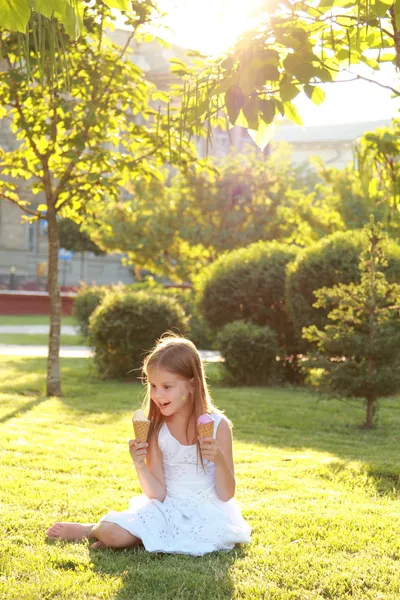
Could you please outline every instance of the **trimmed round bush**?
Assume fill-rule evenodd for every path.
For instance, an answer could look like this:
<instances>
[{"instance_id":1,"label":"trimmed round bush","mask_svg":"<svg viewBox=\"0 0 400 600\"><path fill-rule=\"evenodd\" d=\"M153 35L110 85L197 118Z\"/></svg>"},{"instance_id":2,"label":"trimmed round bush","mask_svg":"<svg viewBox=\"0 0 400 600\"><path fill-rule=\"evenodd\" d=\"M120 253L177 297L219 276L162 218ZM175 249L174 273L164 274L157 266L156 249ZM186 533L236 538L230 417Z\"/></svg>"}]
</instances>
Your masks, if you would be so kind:
<instances>
[{"instance_id":1,"label":"trimmed round bush","mask_svg":"<svg viewBox=\"0 0 400 600\"><path fill-rule=\"evenodd\" d=\"M230 382L236 385L265 385L270 383L276 371L276 358L279 351L277 337L274 331L268 326L261 326L241 321L236 321L226 325L218 334L217 342L220 351L225 361L225 365Z\"/></svg>"},{"instance_id":2,"label":"trimmed round bush","mask_svg":"<svg viewBox=\"0 0 400 600\"><path fill-rule=\"evenodd\" d=\"M174 297L182 306L188 318L188 324L186 337L192 341L198 349L209 350L215 347L215 336L205 320L200 313L195 301L195 293L193 288L185 288L171 287L163 290L163 294Z\"/></svg>"},{"instance_id":3,"label":"trimmed round bush","mask_svg":"<svg viewBox=\"0 0 400 600\"><path fill-rule=\"evenodd\" d=\"M162 284L153 281L149 282L137 283L131 285L129 289L135 291L144 289L145 290L158 293L167 296L172 297L178 301L184 309L185 313L188 318L187 323L186 337L193 342L198 349L203 349L208 350L214 348L215 342L215 336L204 319L199 312L198 308L195 301L195 292L193 288L176 286L164 287Z\"/></svg>"},{"instance_id":4,"label":"trimmed round bush","mask_svg":"<svg viewBox=\"0 0 400 600\"><path fill-rule=\"evenodd\" d=\"M73 316L78 323L80 331L83 337L87 338L89 327L89 318L93 312L102 301L108 291L107 286L83 286L79 291L74 301L73 310Z\"/></svg>"},{"instance_id":5,"label":"trimmed round bush","mask_svg":"<svg viewBox=\"0 0 400 600\"><path fill-rule=\"evenodd\" d=\"M360 282L359 262L361 253L368 243L365 233L361 230L352 230L344 232L338 232L325 237L311 247L303 251L294 262L288 265L286 285L286 296L288 309L291 315L298 337L301 337L302 328L314 324L321 329L328 323L327 310L314 308L313 304L316 300L314 292L323 287L332 287L340 282L346 284ZM400 246L393 240L387 240L385 251L388 262L386 269L386 274L389 281L395 282L400 280ZM307 348L307 343L302 341L302 347Z\"/></svg>"},{"instance_id":6,"label":"trimmed round bush","mask_svg":"<svg viewBox=\"0 0 400 600\"><path fill-rule=\"evenodd\" d=\"M183 309L179 303L173 298L149 291L125 292L119 290L108 294L90 317L89 331L90 341L95 353L94 359L99 375L104 378L118 378L131 377L140 374L137 370L141 367L145 354L150 351L159 337L166 331L172 331L185 334L187 320ZM134 374L129 374L134 369Z\"/></svg>"},{"instance_id":7,"label":"trimmed round bush","mask_svg":"<svg viewBox=\"0 0 400 600\"><path fill-rule=\"evenodd\" d=\"M238 320L248 321L258 325L268 325L276 332L280 345L288 351L292 347L293 328L288 315L284 293L285 289L286 266L297 256L298 248L281 243L273 242L258 242L247 247L224 254L202 272L196 282L198 293L198 304L201 312L210 327L218 329L231 322Z\"/></svg>"}]
</instances>

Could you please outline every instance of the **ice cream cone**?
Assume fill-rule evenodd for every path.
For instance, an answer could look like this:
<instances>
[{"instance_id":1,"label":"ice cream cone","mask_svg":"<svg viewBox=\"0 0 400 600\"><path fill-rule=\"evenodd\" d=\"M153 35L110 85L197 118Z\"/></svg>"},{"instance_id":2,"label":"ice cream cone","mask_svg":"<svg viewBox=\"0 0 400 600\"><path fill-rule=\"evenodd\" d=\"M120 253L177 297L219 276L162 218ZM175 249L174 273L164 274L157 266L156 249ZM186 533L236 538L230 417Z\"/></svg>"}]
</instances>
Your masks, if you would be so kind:
<instances>
[{"instance_id":1,"label":"ice cream cone","mask_svg":"<svg viewBox=\"0 0 400 600\"><path fill-rule=\"evenodd\" d=\"M212 421L208 423L198 423L197 427L198 427L199 436L202 438L209 437L213 437L214 422Z\"/></svg>"},{"instance_id":2,"label":"ice cream cone","mask_svg":"<svg viewBox=\"0 0 400 600\"><path fill-rule=\"evenodd\" d=\"M133 420L133 423L135 434L136 439L141 442L146 442L149 430L150 425L150 421L146 420L146 421Z\"/></svg>"}]
</instances>

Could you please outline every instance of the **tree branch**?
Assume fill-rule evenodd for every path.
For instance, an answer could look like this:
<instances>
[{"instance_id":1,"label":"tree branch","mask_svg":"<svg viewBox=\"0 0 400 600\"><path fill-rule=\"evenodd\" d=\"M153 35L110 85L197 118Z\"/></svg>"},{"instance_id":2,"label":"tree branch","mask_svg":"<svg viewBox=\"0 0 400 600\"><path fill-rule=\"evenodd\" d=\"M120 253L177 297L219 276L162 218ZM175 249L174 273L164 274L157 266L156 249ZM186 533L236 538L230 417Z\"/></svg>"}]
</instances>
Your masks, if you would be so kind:
<instances>
[{"instance_id":1,"label":"tree branch","mask_svg":"<svg viewBox=\"0 0 400 600\"><path fill-rule=\"evenodd\" d=\"M382 88L390 90L395 95L399 97L400 97L400 90L397 90L391 86L386 85L372 79L356 74L346 69L343 70L356 78L354 79L362 80L367 82L372 83Z\"/></svg>"},{"instance_id":2,"label":"tree branch","mask_svg":"<svg viewBox=\"0 0 400 600\"><path fill-rule=\"evenodd\" d=\"M395 10L395 5L393 4L390 9L391 21L394 33L393 37L395 46L396 54L396 65L399 69L400 67L400 33L397 26Z\"/></svg>"},{"instance_id":3,"label":"tree branch","mask_svg":"<svg viewBox=\"0 0 400 600\"><path fill-rule=\"evenodd\" d=\"M0 191L0 197L12 203L17 205L20 209L26 213L36 217L38 218L42 217L38 211L34 211L25 206L26 201L24 201L19 198L12 198L8 197L5 193Z\"/></svg>"},{"instance_id":4,"label":"tree branch","mask_svg":"<svg viewBox=\"0 0 400 600\"><path fill-rule=\"evenodd\" d=\"M17 86L13 83L13 89L15 100L15 104L9 104L16 109L19 115L25 126L25 132L30 144L33 151L38 159L43 166L43 161L44 157L39 151L35 143L31 134L28 126L21 106L19 97L17 91ZM10 71L13 68L9 59L7 55L7 63Z\"/></svg>"}]
</instances>

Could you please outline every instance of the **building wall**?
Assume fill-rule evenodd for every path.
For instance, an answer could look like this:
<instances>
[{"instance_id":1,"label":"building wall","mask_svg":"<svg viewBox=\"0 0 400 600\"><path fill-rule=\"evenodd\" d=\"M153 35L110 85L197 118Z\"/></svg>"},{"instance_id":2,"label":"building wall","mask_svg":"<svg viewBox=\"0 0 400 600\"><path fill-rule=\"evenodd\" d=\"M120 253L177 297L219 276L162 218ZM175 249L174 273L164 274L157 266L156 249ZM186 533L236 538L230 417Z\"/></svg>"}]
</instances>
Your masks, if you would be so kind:
<instances>
[{"instance_id":1,"label":"building wall","mask_svg":"<svg viewBox=\"0 0 400 600\"><path fill-rule=\"evenodd\" d=\"M310 158L317 156L319 158L327 165L340 169L344 168L347 164L353 160L353 147L351 143L347 142L345 143L332 143L324 146L318 143L300 144L291 144L292 154L292 160L295 165L303 164L309 162Z\"/></svg>"}]
</instances>

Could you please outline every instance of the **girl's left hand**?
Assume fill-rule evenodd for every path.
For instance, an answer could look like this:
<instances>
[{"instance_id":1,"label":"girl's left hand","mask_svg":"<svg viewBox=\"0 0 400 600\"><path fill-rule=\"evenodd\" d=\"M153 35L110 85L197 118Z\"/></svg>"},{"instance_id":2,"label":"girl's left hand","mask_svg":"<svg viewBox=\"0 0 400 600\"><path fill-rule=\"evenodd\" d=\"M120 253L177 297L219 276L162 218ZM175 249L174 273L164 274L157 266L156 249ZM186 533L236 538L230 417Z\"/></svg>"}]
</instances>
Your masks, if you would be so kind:
<instances>
[{"instance_id":1,"label":"girl's left hand","mask_svg":"<svg viewBox=\"0 0 400 600\"><path fill-rule=\"evenodd\" d=\"M215 462L219 457L221 452L218 441L212 437L199 438L201 451L203 459L206 459L210 461Z\"/></svg>"}]
</instances>

